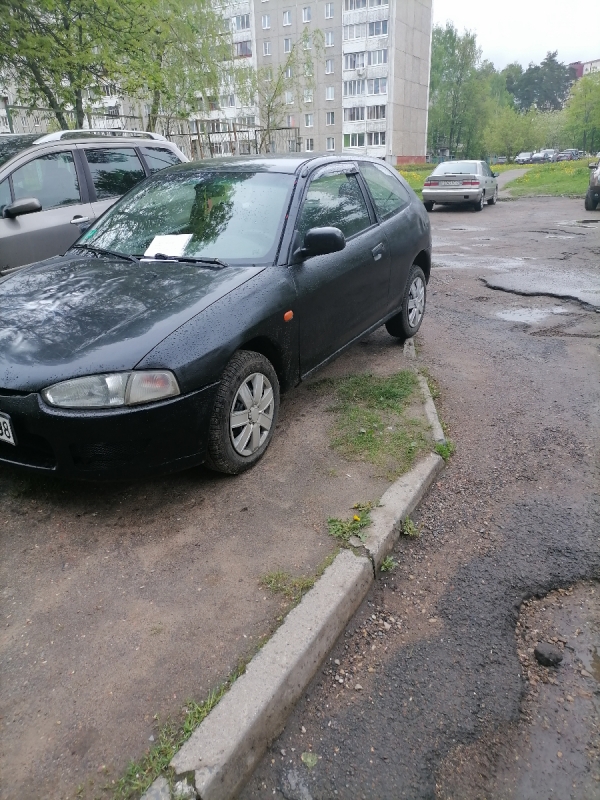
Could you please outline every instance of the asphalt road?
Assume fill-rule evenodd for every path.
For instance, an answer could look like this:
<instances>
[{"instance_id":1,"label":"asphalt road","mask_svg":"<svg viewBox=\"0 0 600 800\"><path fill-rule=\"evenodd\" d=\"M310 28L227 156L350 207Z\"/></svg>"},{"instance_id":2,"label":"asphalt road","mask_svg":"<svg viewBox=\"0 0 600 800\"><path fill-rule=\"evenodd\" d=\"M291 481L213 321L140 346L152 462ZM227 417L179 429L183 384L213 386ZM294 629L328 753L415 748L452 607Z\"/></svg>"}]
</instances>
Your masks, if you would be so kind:
<instances>
[{"instance_id":1,"label":"asphalt road","mask_svg":"<svg viewBox=\"0 0 600 800\"><path fill-rule=\"evenodd\" d=\"M243 798L274 797L288 800L470 798L600 799L598 720L600 716L600 583L600 368L599 363L600 317L593 301L600 289L600 212L584 212L582 201L542 197L501 203L480 213L456 209L433 211L434 261L426 319L416 341L418 357L439 385L438 408L457 450L415 517L420 537L402 537L394 553L399 566L380 578L244 791ZM533 645L554 638L566 655L555 672L533 665ZM575 301L574 284L588 293Z\"/></svg>"}]
</instances>

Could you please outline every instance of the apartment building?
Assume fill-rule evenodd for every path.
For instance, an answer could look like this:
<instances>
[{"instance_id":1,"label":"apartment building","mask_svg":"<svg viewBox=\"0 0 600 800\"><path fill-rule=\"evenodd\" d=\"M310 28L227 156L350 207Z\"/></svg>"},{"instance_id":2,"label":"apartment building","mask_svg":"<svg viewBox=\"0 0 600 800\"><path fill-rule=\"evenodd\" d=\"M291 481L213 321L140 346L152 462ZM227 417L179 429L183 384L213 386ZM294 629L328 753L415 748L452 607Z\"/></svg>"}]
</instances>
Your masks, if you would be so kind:
<instances>
[{"instance_id":1,"label":"apartment building","mask_svg":"<svg viewBox=\"0 0 600 800\"><path fill-rule=\"evenodd\" d=\"M305 90L302 97L285 97L290 109L283 123L299 133L288 141L289 150L365 154L383 158L392 164L424 160L426 151L428 95L432 18L432 0L261 0L244 0L223 6L224 19L230 19L235 58L249 58L253 67L272 66L273 70L285 63L294 44L307 31L321 30L324 45L315 58L314 90ZM258 109L242 107L234 92L225 89L217 108L211 113L216 121L258 119Z\"/></svg>"}]
</instances>

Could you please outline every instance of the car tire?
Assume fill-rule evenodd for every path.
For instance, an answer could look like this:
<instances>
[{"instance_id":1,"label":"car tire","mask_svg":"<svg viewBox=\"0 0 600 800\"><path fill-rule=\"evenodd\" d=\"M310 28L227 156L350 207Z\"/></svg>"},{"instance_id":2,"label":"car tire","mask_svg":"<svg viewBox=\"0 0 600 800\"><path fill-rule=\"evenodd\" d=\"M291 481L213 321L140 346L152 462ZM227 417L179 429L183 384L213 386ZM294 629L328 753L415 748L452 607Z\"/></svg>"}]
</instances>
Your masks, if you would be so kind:
<instances>
[{"instance_id":1,"label":"car tire","mask_svg":"<svg viewBox=\"0 0 600 800\"><path fill-rule=\"evenodd\" d=\"M483 210L485 203L485 195L483 191L481 197L478 201L477 201L473 203L473 207L476 212L481 211Z\"/></svg>"},{"instance_id":2,"label":"car tire","mask_svg":"<svg viewBox=\"0 0 600 800\"><path fill-rule=\"evenodd\" d=\"M425 311L426 301L426 280L422 269L418 265L413 265L409 274L404 293L400 312L385 323L386 330L391 336L403 342L412 337L416 334L422 322Z\"/></svg>"},{"instance_id":3,"label":"car tire","mask_svg":"<svg viewBox=\"0 0 600 800\"><path fill-rule=\"evenodd\" d=\"M213 470L228 474L238 474L254 466L264 454L271 441L277 420L280 398L279 381L273 365L266 357L257 352L240 350L234 354L224 370L216 396L209 426L206 465Z\"/></svg>"},{"instance_id":4,"label":"car tire","mask_svg":"<svg viewBox=\"0 0 600 800\"><path fill-rule=\"evenodd\" d=\"M432 201L424 201L424 206L427 212L432 212L434 206L434 202Z\"/></svg>"},{"instance_id":5,"label":"car tire","mask_svg":"<svg viewBox=\"0 0 600 800\"><path fill-rule=\"evenodd\" d=\"M598 199L596 199L593 193L589 189L585 196L585 200L584 207L585 205L585 210L590 211L596 210L598 203Z\"/></svg>"},{"instance_id":6,"label":"car tire","mask_svg":"<svg viewBox=\"0 0 600 800\"><path fill-rule=\"evenodd\" d=\"M498 199L498 188L497 185L494 191L493 196L488 199L487 202L488 205L492 206L496 204Z\"/></svg>"}]
</instances>

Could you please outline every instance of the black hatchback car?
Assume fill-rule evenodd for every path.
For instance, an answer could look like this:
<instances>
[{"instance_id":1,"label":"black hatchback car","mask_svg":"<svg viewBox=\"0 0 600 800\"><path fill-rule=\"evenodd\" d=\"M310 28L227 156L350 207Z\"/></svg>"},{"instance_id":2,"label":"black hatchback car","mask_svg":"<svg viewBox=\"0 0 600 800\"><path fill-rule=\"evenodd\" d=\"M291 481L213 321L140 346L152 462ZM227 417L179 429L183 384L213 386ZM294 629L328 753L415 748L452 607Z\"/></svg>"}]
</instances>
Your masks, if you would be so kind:
<instances>
[{"instance_id":1,"label":"black hatchback car","mask_svg":"<svg viewBox=\"0 0 600 800\"><path fill-rule=\"evenodd\" d=\"M431 261L430 225L422 203L395 170L372 158L298 157L252 157L191 163L168 168L137 185L98 220L67 253L24 268L0 280L0 462L86 479L116 478L181 469L204 462L218 471L234 474L250 467L265 453L275 428L281 391L293 387L362 336L385 323L390 334L402 341L416 333L423 318Z\"/></svg>"}]
</instances>

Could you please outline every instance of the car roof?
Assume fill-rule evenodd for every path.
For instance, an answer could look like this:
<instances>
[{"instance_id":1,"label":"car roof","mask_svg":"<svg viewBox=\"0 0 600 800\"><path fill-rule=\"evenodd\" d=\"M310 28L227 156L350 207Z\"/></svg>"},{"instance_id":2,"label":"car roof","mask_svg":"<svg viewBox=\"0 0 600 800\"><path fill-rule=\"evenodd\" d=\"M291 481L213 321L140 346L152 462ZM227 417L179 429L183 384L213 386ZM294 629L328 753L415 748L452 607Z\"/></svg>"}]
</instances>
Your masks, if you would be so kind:
<instances>
[{"instance_id":1,"label":"car roof","mask_svg":"<svg viewBox=\"0 0 600 800\"><path fill-rule=\"evenodd\" d=\"M267 155L254 155L207 159L175 165L161 171L161 174L199 170L271 172L295 174L303 171L305 166L316 167L329 164L352 162L356 160L369 161L382 164L381 160L365 156L318 154L305 155L299 154L271 154Z\"/></svg>"}]
</instances>

